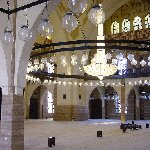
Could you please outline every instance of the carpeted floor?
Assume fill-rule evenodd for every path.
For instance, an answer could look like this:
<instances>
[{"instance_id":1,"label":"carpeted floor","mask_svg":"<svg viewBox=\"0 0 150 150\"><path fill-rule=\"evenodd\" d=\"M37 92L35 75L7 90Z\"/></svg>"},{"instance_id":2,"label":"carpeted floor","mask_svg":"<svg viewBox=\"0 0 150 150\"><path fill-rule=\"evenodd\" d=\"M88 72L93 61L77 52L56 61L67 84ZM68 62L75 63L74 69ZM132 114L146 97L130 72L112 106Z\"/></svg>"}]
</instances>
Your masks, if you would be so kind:
<instances>
[{"instance_id":1,"label":"carpeted floor","mask_svg":"<svg viewBox=\"0 0 150 150\"><path fill-rule=\"evenodd\" d=\"M68 122L70 121L64 121L58 122L49 119L45 120L26 120L25 123L25 150L52 150L50 149L58 150L150 150L150 128L146 128L145 124L150 122L150 121L136 121L134 122L142 125L142 129L138 130L127 130L124 134L123 132L120 128L120 121L118 120L99 120L77 121ZM54 136L56 145L55 147L48 147L48 137L50 136ZM97 137L97 131L101 129L103 133L103 137ZM131 123L131 121L127 122Z\"/></svg>"}]
</instances>

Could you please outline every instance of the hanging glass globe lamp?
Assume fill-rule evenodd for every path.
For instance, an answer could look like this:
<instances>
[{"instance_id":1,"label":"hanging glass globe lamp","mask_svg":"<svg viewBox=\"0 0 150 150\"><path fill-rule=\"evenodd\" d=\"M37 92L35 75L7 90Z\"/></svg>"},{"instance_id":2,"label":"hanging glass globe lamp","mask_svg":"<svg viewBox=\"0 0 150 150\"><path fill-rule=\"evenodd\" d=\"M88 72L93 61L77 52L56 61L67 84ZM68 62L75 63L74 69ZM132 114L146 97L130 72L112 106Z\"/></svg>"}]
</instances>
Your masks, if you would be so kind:
<instances>
[{"instance_id":1,"label":"hanging glass globe lamp","mask_svg":"<svg viewBox=\"0 0 150 150\"><path fill-rule=\"evenodd\" d=\"M8 19L6 25L6 27L3 34L2 39L2 43L6 46L7 46L13 43L14 42L14 38L12 30L11 22L10 19Z\"/></svg>"},{"instance_id":2,"label":"hanging glass globe lamp","mask_svg":"<svg viewBox=\"0 0 150 150\"><path fill-rule=\"evenodd\" d=\"M69 0L68 2L68 6L69 8L72 12L77 14L82 13L86 10L87 6L87 0Z\"/></svg>"},{"instance_id":3,"label":"hanging glass globe lamp","mask_svg":"<svg viewBox=\"0 0 150 150\"><path fill-rule=\"evenodd\" d=\"M11 44L14 42L14 39L12 31L9 31L5 30L3 35L2 38L2 42L4 45Z\"/></svg>"},{"instance_id":4,"label":"hanging glass globe lamp","mask_svg":"<svg viewBox=\"0 0 150 150\"><path fill-rule=\"evenodd\" d=\"M93 6L93 8L89 11L88 15L88 19L91 20L89 21L95 25L103 24L105 20L105 13L102 8L102 5L101 4Z\"/></svg>"},{"instance_id":5,"label":"hanging glass globe lamp","mask_svg":"<svg viewBox=\"0 0 150 150\"><path fill-rule=\"evenodd\" d=\"M42 19L42 21L38 28L39 33L43 36L45 37L50 36L53 32L53 27L50 21L51 20L46 19Z\"/></svg>"},{"instance_id":6,"label":"hanging glass globe lamp","mask_svg":"<svg viewBox=\"0 0 150 150\"><path fill-rule=\"evenodd\" d=\"M71 12L67 13L66 14L62 19L62 24L63 28L67 30L68 32L72 32L78 25L77 18L72 14L74 13L69 13Z\"/></svg>"},{"instance_id":7,"label":"hanging glass globe lamp","mask_svg":"<svg viewBox=\"0 0 150 150\"><path fill-rule=\"evenodd\" d=\"M22 25L18 33L19 39L23 41L27 41L32 37L32 33L30 29L29 29L27 25L23 25L23 27Z\"/></svg>"}]
</instances>

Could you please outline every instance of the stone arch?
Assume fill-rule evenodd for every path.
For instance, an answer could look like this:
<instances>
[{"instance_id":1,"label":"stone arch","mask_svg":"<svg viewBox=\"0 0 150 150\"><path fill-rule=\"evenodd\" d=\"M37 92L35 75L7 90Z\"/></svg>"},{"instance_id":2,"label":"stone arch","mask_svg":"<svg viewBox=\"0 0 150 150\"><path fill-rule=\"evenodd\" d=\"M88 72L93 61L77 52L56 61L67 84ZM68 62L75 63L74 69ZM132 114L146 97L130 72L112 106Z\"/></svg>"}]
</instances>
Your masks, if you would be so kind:
<instances>
[{"instance_id":1,"label":"stone arch","mask_svg":"<svg viewBox=\"0 0 150 150\"><path fill-rule=\"evenodd\" d=\"M35 21L33 24L32 29L33 33L34 33L32 38L26 43L22 43L22 47L20 43L17 50L21 49L23 51L19 53L18 59L19 64L18 62L16 69L16 72L15 85L19 87L24 87L25 85L25 80L26 70L28 62L32 48L33 44L34 44L35 38L37 34L37 29L39 24L41 20L41 14L42 8L41 10L35 19ZM61 7L66 7L62 2L59 8L58 6L57 10L56 7L62 0L53 0L48 2L48 14L52 16L50 17L53 19L50 19L54 26L54 36L52 36L53 40L53 42L68 41L68 40L81 39L83 38L83 35L81 31L78 31L78 33L80 34L76 35L77 31L73 31L74 33L69 34L65 31L63 29L61 23L62 16L59 15L63 13ZM96 27L87 21L84 23L85 32L87 32L87 34L88 39L96 39L97 36L94 36L98 34L88 34L89 33L96 33L97 29L97 27ZM86 14L83 14L84 17L82 18L86 18ZM59 57L60 53L59 53L55 56ZM90 27L94 28L94 31L89 29L92 28ZM79 26L77 30L81 29L80 28ZM59 70L63 68L60 68L56 70ZM68 52L70 56L71 53ZM79 51L79 57L80 55L81 51L80 53ZM66 11L63 12L66 13ZM23 41L18 41L21 42ZM61 37L60 35L61 33ZM54 11L55 10L57 11ZM58 29L60 30L57 30ZM19 93L19 90L18 91ZM17 94L17 91L16 92Z\"/></svg>"},{"instance_id":2,"label":"stone arch","mask_svg":"<svg viewBox=\"0 0 150 150\"><path fill-rule=\"evenodd\" d=\"M102 117L102 105L101 94L98 88L97 87L91 92L89 102L89 118L92 119L101 119Z\"/></svg>"},{"instance_id":3,"label":"stone arch","mask_svg":"<svg viewBox=\"0 0 150 150\"><path fill-rule=\"evenodd\" d=\"M121 101L120 97L118 93L115 89L115 88L111 86L107 86L106 88L105 86L105 96L104 94L105 100L105 118L108 119L118 119L120 118L120 114L119 110L121 109Z\"/></svg>"},{"instance_id":4,"label":"stone arch","mask_svg":"<svg viewBox=\"0 0 150 150\"><path fill-rule=\"evenodd\" d=\"M19 45L18 43L17 51L19 51L19 54L17 54L17 60L18 60L16 65L15 76L15 86L18 87L25 87L25 76L27 72L26 70L28 63L28 59L29 61L31 51L34 43L35 42L35 38L38 32L37 33L39 22L40 24L41 18L42 10L40 7L41 11L40 10L39 15L37 11L37 18L33 18L35 19L35 23L34 21L32 28L33 36L28 42L24 43L18 39L17 39L21 44ZM48 6L49 10L48 8L48 13L50 14L54 11L56 7L61 1L62 0L51 0L53 1L49 1ZM18 92L20 92L20 91L16 89L16 94L23 94ZM33 17L32 14L31 17Z\"/></svg>"},{"instance_id":5,"label":"stone arch","mask_svg":"<svg viewBox=\"0 0 150 150\"><path fill-rule=\"evenodd\" d=\"M43 103L47 103L43 100L46 100L46 93L47 91L51 91L52 95L54 95L54 86L50 85L52 86L45 84L32 84L34 85L30 85L26 86L25 91L25 98L24 96L25 100L25 114L26 118L29 118L29 113L30 99L34 92L38 87L42 87L42 91L40 88L40 111L39 115L41 119L43 117L45 116L47 115L44 115L44 112L42 113L43 110L46 109L47 106L43 106L43 107L42 109L43 101L45 102Z\"/></svg>"},{"instance_id":6,"label":"stone arch","mask_svg":"<svg viewBox=\"0 0 150 150\"><path fill-rule=\"evenodd\" d=\"M150 118L150 91L149 93L150 89L149 85L145 84L147 85L140 85L139 88L139 96L140 108L139 112L140 110L140 119L143 120L149 120Z\"/></svg>"},{"instance_id":7,"label":"stone arch","mask_svg":"<svg viewBox=\"0 0 150 150\"><path fill-rule=\"evenodd\" d=\"M8 62L7 58L8 56L10 54L5 51L4 50L1 41L0 43L0 52L1 56L0 63L0 72L1 76L0 83L0 87L2 87L3 96L4 95L8 95L8 79L9 81L8 76L8 71L9 73L8 66L9 65Z\"/></svg>"},{"instance_id":8,"label":"stone arch","mask_svg":"<svg viewBox=\"0 0 150 150\"><path fill-rule=\"evenodd\" d=\"M11 64L9 64L10 58L9 60L10 56L10 53L11 49L6 50L1 41L0 39L0 52L1 56L0 63L0 72L1 76L0 81L0 87L2 87L3 96L4 95L8 95L8 82L9 78L8 77L8 72L11 70L7 67ZM0 29L0 37L2 37L4 32L4 30L6 26L7 19L7 15L4 15L4 13L0 13L0 17L2 21L3 20L2 22L1 20ZM6 1L1 1L1 6L5 6L6 5Z\"/></svg>"},{"instance_id":9,"label":"stone arch","mask_svg":"<svg viewBox=\"0 0 150 150\"><path fill-rule=\"evenodd\" d=\"M37 87L33 92L29 100L29 113L28 111L29 115L29 118L32 119L37 119L42 118L43 114L43 106L42 108L43 104L43 99L45 94L47 90L47 88L45 86L41 85Z\"/></svg>"},{"instance_id":10,"label":"stone arch","mask_svg":"<svg viewBox=\"0 0 150 150\"><path fill-rule=\"evenodd\" d=\"M127 119L129 120L134 119L135 121L136 117L136 94L134 88L132 88L128 94L127 101L128 105L127 106Z\"/></svg>"},{"instance_id":11,"label":"stone arch","mask_svg":"<svg viewBox=\"0 0 150 150\"><path fill-rule=\"evenodd\" d=\"M128 97L130 92L134 87L134 85L130 86L127 84L126 83L125 92L125 102L127 107L128 105ZM121 96L121 95L120 94L120 96Z\"/></svg>"},{"instance_id":12,"label":"stone arch","mask_svg":"<svg viewBox=\"0 0 150 150\"><path fill-rule=\"evenodd\" d=\"M88 106L88 101L90 98L90 96L93 90L96 88L98 89L101 95L102 95L103 91L102 93L102 87L98 86L96 87L86 87L86 94L87 104Z\"/></svg>"}]
</instances>

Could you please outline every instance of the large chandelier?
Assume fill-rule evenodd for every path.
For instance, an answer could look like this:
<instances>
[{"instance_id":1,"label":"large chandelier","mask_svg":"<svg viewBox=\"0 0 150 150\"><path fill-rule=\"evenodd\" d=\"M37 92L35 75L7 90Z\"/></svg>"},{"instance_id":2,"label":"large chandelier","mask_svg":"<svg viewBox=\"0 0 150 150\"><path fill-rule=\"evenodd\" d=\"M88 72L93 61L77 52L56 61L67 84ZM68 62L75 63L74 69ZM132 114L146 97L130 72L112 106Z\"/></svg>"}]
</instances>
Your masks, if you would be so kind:
<instances>
[{"instance_id":1,"label":"large chandelier","mask_svg":"<svg viewBox=\"0 0 150 150\"><path fill-rule=\"evenodd\" d=\"M87 65L88 66L83 66L84 69L86 73L93 76L97 76L101 81L105 75L106 76L113 75L117 70L117 66L112 64L108 64L106 61L105 50L97 50L97 53L93 56L95 57L91 60L91 64Z\"/></svg>"},{"instance_id":2,"label":"large chandelier","mask_svg":"<svg viewBox=\"0 0 150 150\"><path fill-rule=\"evenodd\" d=\"M97 53L95 54L93 59L91 60L91 64L87 65L88 66L83 66L84 69L87 74L94 76L96 76L101 80L106 76L113 75L117 70L117 66L114 64L108 64L107 61L105 53L105 49L97 49ZM102 10L102 5L98 5L98 7L94 7L92 11L90 12L88 17L91 19L91 23L92 22L96 25L98 25L98 33L97 40L104 40L103 31L103 23L105 19L104 13L105 14ZM106 44L102 43L97 43L97 46L103 46ZM101 19L98 19L99 18Z\"/></svg>"}]
</instances>

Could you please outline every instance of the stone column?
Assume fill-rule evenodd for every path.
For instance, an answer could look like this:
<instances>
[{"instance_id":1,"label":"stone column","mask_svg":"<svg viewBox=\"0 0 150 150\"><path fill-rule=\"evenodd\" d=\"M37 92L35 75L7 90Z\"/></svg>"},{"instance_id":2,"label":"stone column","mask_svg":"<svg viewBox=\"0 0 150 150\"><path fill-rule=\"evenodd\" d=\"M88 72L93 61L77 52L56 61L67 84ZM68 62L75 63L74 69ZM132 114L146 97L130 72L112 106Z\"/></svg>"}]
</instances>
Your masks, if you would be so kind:
<instances>
[{"instance_id":1,"label":"stone column","mask_svg":"<svg viewBox=\"0 0 150 150\"><path fill-rule=\"evenodd\" d=\"M126 105L125 104L125 86L121 86L121 122L125 122L126 121L125 110ZM125 85L125 79L121 79L121 85Z\"/></svg>"},{"instance_id":2,"label":"stone column","mask_svg":"<svg viewBox=\"0 0 150 150\"><path fill-rule=\"evenodd\" d=\"M24 150L24 100L23 96L18 96L13 92L9 92L9 94L7 95L3 95L2 98L2 112L1 125L0 142L0 149L3 150Z\"/></svg>"},{"instance_id":3,"label":"stone column","mask_svg":"<svg viewBox=\"0 0 150 150\"><path fill-rule=\"evenodd\" d=\"M105 99L101 97L102 101L102 118L105 119Z\"/></svg>"},{"instance_id":4,"label":"stone column","mask_svg":"<svg viewBox=\"0 0 150 150\"><path fill-rule=\"evenodd\" d=\"M135 86L134 89L136 97L136 119L139 120L140 120L140 104L139 91L139 87L137 86Z\"/></svg>"},{"instance_id":5,"label":"stone column","mask_svg":"<svg viewBox=\"0 0 150 150\"><path fill-rule=\"evenodd\" d=\"M136 107L136 119L139 120L140 120L140 107Z\"/></svg>"}]
</instances>

